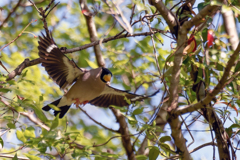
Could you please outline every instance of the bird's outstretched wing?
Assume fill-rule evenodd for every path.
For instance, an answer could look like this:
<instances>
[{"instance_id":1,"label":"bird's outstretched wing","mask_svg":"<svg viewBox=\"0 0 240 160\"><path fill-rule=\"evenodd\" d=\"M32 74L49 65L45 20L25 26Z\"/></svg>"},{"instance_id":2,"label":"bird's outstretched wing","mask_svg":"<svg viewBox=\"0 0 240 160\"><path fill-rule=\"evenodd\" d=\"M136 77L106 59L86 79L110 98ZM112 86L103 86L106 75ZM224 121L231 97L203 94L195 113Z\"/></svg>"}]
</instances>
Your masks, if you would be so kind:
<instances>
[{"instance_id":1,"label":"bird's outstretched wing","mask_svg":"<svg viewBox=\"0 0 240 160\"><path fill-rule=\"evenodd\" d=\"M130 93L127 91L117 89L112 87L107 84L106 85L104 90L100 95L100 96L88 102L90 103L90 104L101 107L108 107L111 105L119 106L120 107L124 106L128 106L129 104L126 99L128 99L130 103L133 103L137 101L140 101L149 97L153 96L159 92L159 90L154 93L153 94L149 96L143 95L139 95L131 93Z\"/></svg>"},{"instance_id":2,"label":"bird's outstretched wing","mask_svg":"<svg viewBox=\"0 0 240 160\"><path fill-rule=\"evenodd\" d=\"M42 64L49 75L60 87L62 89L63 89L75 82L78 77L85 72L81 69L75 64L75 62L66 57L57 46L54 41L53 38L47 35L46 37L43 33L41 38L41 36L39 36L40 41L38 41L39 45L38 47L39 51L39 55L42 59Z\"/></svg>"}]
</instances>

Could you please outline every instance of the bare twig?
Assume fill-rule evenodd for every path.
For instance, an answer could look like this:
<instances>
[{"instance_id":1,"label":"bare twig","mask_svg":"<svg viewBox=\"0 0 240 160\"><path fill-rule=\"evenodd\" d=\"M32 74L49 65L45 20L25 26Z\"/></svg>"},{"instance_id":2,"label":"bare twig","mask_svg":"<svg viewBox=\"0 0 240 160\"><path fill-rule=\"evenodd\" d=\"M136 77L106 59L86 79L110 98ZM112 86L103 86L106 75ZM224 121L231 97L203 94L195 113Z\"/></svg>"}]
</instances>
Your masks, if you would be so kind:
<instances>
[{"instance_id":1,"label":"bare twig","mask_svg":"<svg viewBox=\"0 0 240 160\"><path fill-rule=\"evenodd\" d=\"M0 49L0 52L6 47L8 46L19 38L26 29L30 24L37 21L38 20L33 20L30 22L29 23L20 33L16 38L4 46Z\"/></svg>"},{"instance_id":2,"label":"bare twig","mask_svg":"<svg viewBox=\"0 0 240 160\"><path fill-rule=\"evenodd\" d=\"M211 145L217 146L217 144L212 142L208 142L210 143L206 143L199 146L190 151L190 153L192 153L204 147ZM173 159L174 157L174 159L180 156L181 155L176 154L178 155L171 156L167 158L161 159L162 160L166 160Z\"/></svg>"},{"instance_id":3,"label":"bare twig","mask_svg":"<svg viewBox=\"0 0 240 160\"><path fill-rule=\"evenodd\" d=\"M9 78L6 80L10 80L12 79L16 77L14 76L20 75L23 69L25 69L27 67L35 65L41 63L42 60L39 58L37 59L36 59L29 61L29 59L25 59L17 68L8 75ZM152 34L151 32L145 32L143 33L139 33L131 35L126 35L128 36L122 35L117 37L113 36L108 38L103 39L102 43L106 43L110 41L122 38L130 37L143 36L148 36ZM74 52L86 49L88 48L99 44L100 40L97 40L97 41L84 45L83 46L70 49L63 50L61 51L65 54ZM159 31L155 31L154 34L159 33Z\"/></svg>"},{"instance_id":4,"label":"bare twig","mask_svg":"<svg viewBox=\"0 0 240 160\"><path fill-rule=\"evenodd\" d=\"M105 126L101 123L92 118L87 112L80 107L77 107L85 114L93 121L97 124L106 129L112 132L120 133L119 132L118 130L114 130Z\"/></svg>"},{"instance_id":5,"label":"bare twig","mask_svg":"<svg viewBox=\"0 0 240 160\"><path fill-rule=\"evenodd\" d=\"M5 155L0 154L0 157L9 158L14 158L16 156L14 155L9 155L3 154ZM20 160L29 160L29 158L25 157L17 156L17 159Z\"/></svg>"},{"instance_id":6,"label":"bare twig","mask_svg":"<svg viewBox=\"0 0 240 160\"><path fill-rule=\"evenodd\" d=\"M15 7L11 10L13 11L10 11L10 12L6 18L5 20L4 18L4 20L0 26L0 31L3 26L8 20L11 16L17 9L19 7L22 0L19 0Z\"/></svg>"}]
</instances>

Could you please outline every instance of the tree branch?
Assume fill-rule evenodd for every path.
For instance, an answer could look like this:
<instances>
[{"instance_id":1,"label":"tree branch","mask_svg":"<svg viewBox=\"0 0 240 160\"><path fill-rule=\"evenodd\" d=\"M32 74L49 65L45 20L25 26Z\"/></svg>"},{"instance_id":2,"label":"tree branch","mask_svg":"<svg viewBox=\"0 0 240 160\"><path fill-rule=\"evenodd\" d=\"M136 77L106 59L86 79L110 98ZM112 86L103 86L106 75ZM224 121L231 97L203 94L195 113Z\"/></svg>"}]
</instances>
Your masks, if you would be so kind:
<instances>
[{"instance_id":1,"label":"tree branch","mask_svg":"<svg viewBox=\"0 0 240 160\"><path fill-rule=\"evenodd\" d=\"M96 28L94 21L93 16L88 8L86 0L79 0L80 6L83 14L86 20L87 25L90 38L90 41L93 42L98 40L98 38ZM94 47L93 45L95 55L97 62L97 63L99 67L103 67L105 66L105 62L99 45L95 45Z\"/></svg>"},{"instance_id":2,"label":"tree branch","mask_svg":"<svg viewBox=\"0 0 240 160\"><path fill-rule=\"evenodd\" d=\"M16 156L14 155L0 154L0 157L9 158L14 158ZM20 160L29 160L29 158L25 157L17 156L17 159Z\"/></svg>"},{"instance_id":3,"label":"tree branch","mask_svg":"<svg viewBox=\"0 0 240 160\"><path fill-rule=\"evenodd\" d=\"M106 129L112 132L119 133L119 131L115 130L112 129L105 126L101 123L100 123L94 119L84 110L80 107L78 108L84 113L93 121L97 124Z\"/></svg>"},{"instance_id":4,"label":"tree branch","mask_svg":"<svg viewBox=\"0 0 240 160\"><path fill-rule=\"evenodd\" d=\"M177 28L175 27L179 24L177 24L177 20L173 13L165 6L161 0L149 0L149 4L150 4L156 7L156 8L160 13L166 21L172 33L176 33L175 32Z\"/></svg>"},{"instance_id":5,"label":"tree branch","mask_svg":"<svg viewBox=\"0 0 240 160\"><path fill-rule=\"evenodd\" d=\"M195 25L196 26L202 23L203 18L207 17L205 16L210 16L214 14L215 12L216 14L216 11L220 9L220 7L215 5L211 6L212 5L208 5L202 9L199 13L188 21L184 22L184 25L183 23L182 28L184 28L184 29L180 31L184 32L181 34L187 34L188 32L191 28L192 27Z\"/></svg>"},{"instance_id":6,"label":"tree branch","mask_svg":"<svg viewBox=\"0 0 240 160\"><path fill-rule=\"evenodd\" d=\"M7 80L11 80L12 79L16 77L14 76L20 75L23 69L27 68L27 67L35 65L41 63L41 60L42 59L39 58L29 61L29 59L25 59L16 69L9 74L8 75L9 79L8 77ZM106 38L102 40L102 43L106 43L110 41L119 39L124 38L130 37L143 36L149 36L153 33L149 32L146 32L142 33L138 33L131 35L122 35L115 37L117 36L111 36L113 37ZM83 46L70 49L63 50L61 51L65 54L74 52L83 50L88 48L99 44L100 40L98 40L91 43L84 45ZM154 31L154 34L163 32L161 31Z\"/></svg>"},{"instance_id":7,"label":"tree branch","mask_svg":"<svg viewBox=\"0 0 240 160\"><path fill-rule=\"evenodd\" d=\"M1 30L3 26L8 20L11 16L17 9L19 7L22 0L19 0L17 4L16 5L8 15L6 18L5 20L4 18L4 20L0 26L0 30Z\"/></svg>"},{"instance_id":8,"label":"tree branch","mask_svg":"<svg viewBox=\"0 0 240 160\"><path fill-rule=\"evenodd\" d=\"M224 24L226 32L227 33L229 37L228 39L231 45L230 47L233 51L234 50L237 48L239 41L238 35L235 23L233 12L232 10L229 10L227 11L222 14L223 16Z\"/></svg>"},{"instance_id":9,"label":"tree branch","mask_svg":"<svg viewBox=\"0 0 240 160\"><path fill-rule=\"evenodd\" d=\"M39 119L35 116L34 117L34 112L30 111L26 112L20 112L20 114L26 117L31 121L42 128L47 129L45 130L50 131L50 127L49 127L46 125Z\"/></svg>"},{"instance_id":10,"label":"tree branch","mask_svg":"<svg viewBox=\"0 0 240 160\"><path fill-rule=\"evenodd\" d=\"M240 49L240 44L239 42L238 46L234 52L231 56L228 62L222 77L218 84L217 85L213 90L212 92L207 94L207 96L203 99L201 100L197 103L190 105L184 107L178 108L174 111L174 114L177 115L183 114L188 112L192 112L199 109L204 107L209 104L212 99L222 90L225 85L226 82L227 84L227 79L230 74L230 72L231 68L235 65L235 61L236 61L239 55Z\"/></svg>"},{"instance_id":11,"label":"tree branch","mask_svg":"<svg viewBox=\"0 0 240 160\"><path fill-rule=\"evenodd\" d=\"M111 108L112 111L116 118L118 123L119 123L120 127L119 130L122 136L122 142L123 146L125 149L129 160L135 160L135 156L132 144L131 145L131 141L128 128L125 118L121 113L120 111L114 108Z\"/></svg>"}]
</instances>

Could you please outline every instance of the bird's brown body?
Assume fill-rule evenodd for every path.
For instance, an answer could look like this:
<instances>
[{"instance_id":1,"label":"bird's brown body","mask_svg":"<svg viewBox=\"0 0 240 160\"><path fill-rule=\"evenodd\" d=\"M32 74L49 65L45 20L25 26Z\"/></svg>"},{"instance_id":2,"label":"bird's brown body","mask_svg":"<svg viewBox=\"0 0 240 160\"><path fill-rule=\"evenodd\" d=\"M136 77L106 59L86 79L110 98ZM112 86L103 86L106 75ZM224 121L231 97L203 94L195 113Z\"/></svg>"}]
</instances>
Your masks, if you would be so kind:
<instances>
[{"instance_id":1,"label":"bird's brown body","mask_svg":"<svg viewBox=\"0 0 240 160\"><path fill-rule=\"evenodd\" d=\"M80 104L88 102L93 99L97 97L103 92L106 85L100 78L101 72L101 68L96 68L98 69L93 69L81 75L77 78L81 80L77 80L75 83L70 89L64 96L68 101L68 103L64 105L71 105L72 103L76 103L76 100L77 98ZM75 87L76 86L78 87Z\"/></svg>"},{"instance_id":2,"label":"bird's brown body","mask_svg":"<svg viewBox=\"0 0 240 160\"><path fill-rule=\"evenodd\" d=\"M54 42L53 38L49 35L45 36L41 37L39 35L39 39L40 39L38 48L39 50L39 55L42 59L42 64L49 75L60 87L61 89L65 89L68 86L72 85L69 91L66 92L63 97L51 103L60 109L59 111L54 111L55 117L58 113L60 118L64 116L72 104L75 103L76 105L89 103L101 107L108 107L112 105L121 106L128 106L130 102L140 101L149 97L149 96L133 94L126 91L120 90L112 87L108 84L111 80L112 74L107 68L101 67L94 69L88 70L81 68L76 65L74 61L68 59L61 51ZM51 108L50 105L45 105L42 109L48 112ZM152 96L158 92L158 91L151 95ZM128 99L129 101L125 100Z\"/></svg>"}]
</instances>

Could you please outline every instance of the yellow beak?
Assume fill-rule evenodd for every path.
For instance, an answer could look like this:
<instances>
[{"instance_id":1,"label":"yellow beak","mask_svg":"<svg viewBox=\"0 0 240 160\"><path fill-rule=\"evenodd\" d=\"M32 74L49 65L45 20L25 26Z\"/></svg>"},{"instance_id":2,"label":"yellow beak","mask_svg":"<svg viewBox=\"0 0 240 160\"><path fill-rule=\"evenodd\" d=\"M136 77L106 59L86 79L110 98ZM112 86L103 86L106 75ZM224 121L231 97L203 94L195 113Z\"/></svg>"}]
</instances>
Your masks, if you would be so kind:
<instances>
[{"instance_id":1,"label":"yellow beak","mask_svg":"<svg viewBox=\"0 0 240 160\"><path fill-rule=\"evenodd\" d=\"M111 79L111 74L106 74L108 75L104 75L103 78L106 82L109 82Z\"/></svg>"}]
</instances>

